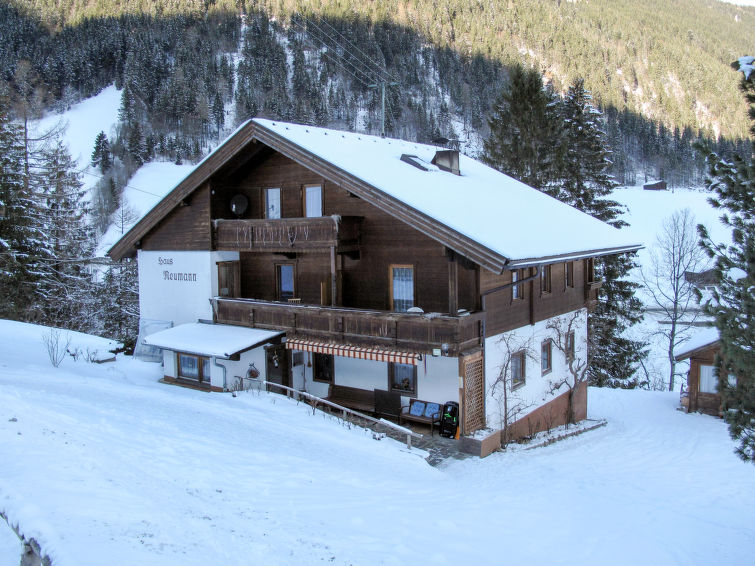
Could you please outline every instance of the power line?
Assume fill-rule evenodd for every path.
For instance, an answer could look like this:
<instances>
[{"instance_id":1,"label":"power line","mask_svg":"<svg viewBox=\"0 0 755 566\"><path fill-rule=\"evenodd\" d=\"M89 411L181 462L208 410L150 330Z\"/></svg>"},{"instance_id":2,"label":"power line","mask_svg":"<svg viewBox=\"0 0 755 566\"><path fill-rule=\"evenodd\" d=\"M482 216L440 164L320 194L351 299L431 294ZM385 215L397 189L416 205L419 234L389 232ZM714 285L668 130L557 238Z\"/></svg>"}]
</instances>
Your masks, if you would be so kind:
<instances>
[{"instance_id":1,"label":"power line","mask_svg":"<svg viewBox=\"0 0 755 566\"><path fill-rule=\"evenodd\" d=\"M133 190L147 194L161 199L166 195L161 195L147 191L148 190L141 189L129 184L125 184L122 188L129 188ZM106 179L106 177L99 175L86 171L82 171L83 174L88 175L100 179Z\"/></svg>"}]
</instances>

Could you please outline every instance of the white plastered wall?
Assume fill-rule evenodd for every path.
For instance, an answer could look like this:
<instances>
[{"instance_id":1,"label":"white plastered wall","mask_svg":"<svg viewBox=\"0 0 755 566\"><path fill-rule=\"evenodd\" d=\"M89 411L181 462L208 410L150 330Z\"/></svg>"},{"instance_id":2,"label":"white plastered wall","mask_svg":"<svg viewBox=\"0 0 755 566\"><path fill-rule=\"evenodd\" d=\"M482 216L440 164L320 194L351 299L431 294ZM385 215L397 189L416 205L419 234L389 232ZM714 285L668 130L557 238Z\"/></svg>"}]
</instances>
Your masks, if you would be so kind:
<instances>
[{"instance_id":1,"label":"white plastered wall","mask_svg":"<svg viewBox=\"0 0 755 566\"><path fill-rule=\"evenodd\" d=\"M527 351L524 385L508 390L508 408L519 406L521 410L520 414L510 416L510 423L541 406L567 390L565 386L555 392L551 392L551 384L561 379L569 373L564 354L553 344L552 349L552 371L543 375L541 368L541 344L548 339L556 340L556 332L548 327L549 322L561 319L561 328L566 328L567 321L576 316L572 327L575 334L575 355L577 359L585 359L587 350L587 312L585 308L504 333L486 338L485 346L486 398L486 426L493 429L502 428L502 390L493 386L501 371L501 367L508 355L507 350L511 350L512 354L520 350ZM502 339L503 335L508 338L509 348Z\"/></svg>"},{"instance_id":2,"label":"white plastered wall","mask_svg":"<svg viewBox=\"0 0 755 566\"><path fill-rule=\"evenodd\" d=\"M424 356L417 366L417 398L440 403L459 400L459 367L457 358ZM388 363L338 356L334 356L334 384L369 390L388 390ZM293 380L295 387L304 389L315 396L324 397L328 395L328 384L313 381L313 370L308 363L312 355L304 351L304 365L294 367ZM402 403L406 405L409 401L409 397L402 397Z\"/></svg>"},{"instance_id":3,"label":"white plastered wall","mask_svg":"<svg viewBox=\"0 0 755 566\"><path fill-rule=\"evenodd\" d=\"M211 385L214 387L232 389L239 379L245 377L252 363L258 371L260 380L266 379L265 351L265 345L260 345L254 349L241 353L238 361L211 357ZM171 350L163 350L164 376L177 378L176 367L176 352ZM223 368L225 366L225 383Z\"/></svg>"},{"instance_id":4,"label":"white plastered wall","mask_svg":"<svg viewBox=\"0 0 755 566\"><path fill-rule=\"evenodd\" d=\"M138 251L140 319L172 321L174 325L212 319L212 311L209 299L217 294L217 262L239 260L238 252L221 252L199 251L195 252L177 251Z\"/></svg>"}]
</instances>

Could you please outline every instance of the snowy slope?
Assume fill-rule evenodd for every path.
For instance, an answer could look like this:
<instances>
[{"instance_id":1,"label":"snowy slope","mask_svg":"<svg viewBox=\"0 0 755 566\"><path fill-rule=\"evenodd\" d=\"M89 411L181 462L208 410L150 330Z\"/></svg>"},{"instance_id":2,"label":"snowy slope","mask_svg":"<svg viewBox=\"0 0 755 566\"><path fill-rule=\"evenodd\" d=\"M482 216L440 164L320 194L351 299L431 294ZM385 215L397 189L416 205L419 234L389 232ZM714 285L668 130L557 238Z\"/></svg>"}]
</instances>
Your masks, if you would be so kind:
<instances>
[{"instance_id":1,"label":"snowy slope","mask_svg":"<svg viewBox=\"0 0 755 566\"><path fill-rule=\"evenodd\" d=\"M70 110L62 113L51 113L32 124L33 129L38 133L46 132L60 125L65 128L63 135L64 141L72 157L77 163L83 174L81 179L87 189L91 189L99 179L98 172L89 166L96 136L103 130L111 141L115 134L115 127L118 121L118 114L121 92L112 86L106 88L97 95L72 106Z\"/></svg>"},{"instance_id":2,"label":"snowy slope","mask_svg":"<svg viewBox=\"0 0 755 566\"><path fill-rule=\"evenodd\" d=\"M456 461L436 470L398 443L343 426L285 398L267 393L239 395L209 394L156 383L161 367L126 359L100 366L68 359L56 370L46 361L35 328L2 321L0 379L0 508L30 536L38 538L59 566L113 564L368 564L630 564L748 563L755 548L755 533L750 529L755 492L753 468L734 457L724 423L716 418L676 412L677 395L639 391L590 390L590 416L608 419L606 427L545 448L492 455L488 459Z\"/></svg>"}]
</instances>

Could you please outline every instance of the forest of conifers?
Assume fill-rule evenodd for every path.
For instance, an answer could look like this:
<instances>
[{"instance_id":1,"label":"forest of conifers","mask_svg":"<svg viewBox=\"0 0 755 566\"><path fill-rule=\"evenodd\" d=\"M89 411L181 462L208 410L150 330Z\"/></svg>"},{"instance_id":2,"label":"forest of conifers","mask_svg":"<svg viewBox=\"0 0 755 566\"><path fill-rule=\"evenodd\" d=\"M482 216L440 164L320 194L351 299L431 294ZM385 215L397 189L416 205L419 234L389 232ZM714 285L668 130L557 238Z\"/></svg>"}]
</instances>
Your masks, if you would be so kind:
<instances>
[{"instance_id":1,"label":"forest of conifers","mask_svg":"<svg viewBox=\"0 0 755 566\"><path fill-rule=\"evenodd\" d=\"M441 137L469 139L472 151L487 134L487 117L506 80L508 66L518 61L537 67L559 92L580 76L605 115L609 143L614 150L613 173L620 183L634 184L658 176L678 185L701 183L704 166L691 147L698 136L716 140L722 153L746 143L746 111L727 64L747 51L755 20L755 9L699 0L658 0L569 2L553 1L386 0L381 2L276 0L216 0L120 2L116 0L29 0L0 3L0 75L16 95L35 99L38 107L67 105L112 83L123 89L122 130L113 148L138 163L160 155L172 159L196 159L208 150L221 130L253 115L352 129L380 130L379 89L368 87L380 78L360 75L354 50L323 49L323 20L373 61L386 70L396 84L387 86L385 131L392 136L428 141Z\"/></svg>"}]
</instances>

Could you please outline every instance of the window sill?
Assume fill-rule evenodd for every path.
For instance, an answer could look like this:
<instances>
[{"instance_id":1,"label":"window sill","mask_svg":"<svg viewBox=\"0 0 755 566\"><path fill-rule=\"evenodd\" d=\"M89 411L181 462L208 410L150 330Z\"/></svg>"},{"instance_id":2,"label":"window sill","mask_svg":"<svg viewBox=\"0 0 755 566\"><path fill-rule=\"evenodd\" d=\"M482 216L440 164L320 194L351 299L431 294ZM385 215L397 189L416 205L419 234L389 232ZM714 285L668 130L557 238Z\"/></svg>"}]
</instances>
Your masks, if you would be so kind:
<instances>
[{"instance_id":1,"label":"window sill","mask_svg":"<svg viewBox=\"0 0 755 566\"><path fill-rule=\"evenodd\" d=\"M522 382L512 383L511 390L514 391L519 389L526 385L526 382L524 381L520 381Z\"/></svg>"},{"instance_id":2,"label":"window sill","mask_svg":"<svg viewBox=\"0 0 755 566\"><path fill-rule=\"evenodd\" d=\"M542 370L542 371L541 375L544 376L550 374L552 372L552 368L548 368L550 369Z\"/></svg>"},{"instance_id":3,"label":"window sill","mask_svg":"<svg viewBox=\"0 0 755 566\"><path fill-rule=\"evenodd\" d=\"M389 391L393 393L397 393L402 396L412 398L416 398L417 396L416 392L408 390L393 389L389 389Z\"/></svg>"}]
</instances>

